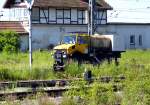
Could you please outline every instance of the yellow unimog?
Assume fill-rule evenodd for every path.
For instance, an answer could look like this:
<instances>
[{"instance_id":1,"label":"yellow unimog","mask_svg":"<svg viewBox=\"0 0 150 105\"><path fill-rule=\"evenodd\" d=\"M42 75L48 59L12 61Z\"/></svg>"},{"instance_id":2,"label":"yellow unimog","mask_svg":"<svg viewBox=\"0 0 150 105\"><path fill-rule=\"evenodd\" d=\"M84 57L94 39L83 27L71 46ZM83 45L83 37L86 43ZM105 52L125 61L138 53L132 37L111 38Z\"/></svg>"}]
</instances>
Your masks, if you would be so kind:
<instances>
[{"instance_id":1,"label":"yellow unimog","mask_svg":"<svg viewBox=\"0 0 150 105\"><path fill-rule=\"evenodd\" d=\"M113 40L113 35L98 35L100 34L90 36L85 32L69 32L71 33L67 33L67 35L64 35L64 37L60 45L55 46L54 49L55 51L54 56L55 62L53 66L54 70L62 70L67 65L67 61L68 61L71 59L75 59L81 63L81 61L85 61L85 60L95 64L96 63L100 63L101 60L106 59L110 60L111 58L115 58L116 62L118 57L119 58L121 54L122 51L113 51L113 48L114 44L112 40Z\"/></svg>"},{"instance_id":2,"label":"yellow unimog","mask_svg":"<svg viewBox=\"0 0 150 105\"><path fill-rule=\"evenodd\" d=\"M88 46L89 36L85 33L69 33L68 35L64 35L64 38L61 44L55 47L54 46L54 50L58 51L59 50L60 50L67 54L67 56L71 56L72 54L76 52L81 52L79 53L84 54L88 53Z\"/></svg>"}]
</instances>

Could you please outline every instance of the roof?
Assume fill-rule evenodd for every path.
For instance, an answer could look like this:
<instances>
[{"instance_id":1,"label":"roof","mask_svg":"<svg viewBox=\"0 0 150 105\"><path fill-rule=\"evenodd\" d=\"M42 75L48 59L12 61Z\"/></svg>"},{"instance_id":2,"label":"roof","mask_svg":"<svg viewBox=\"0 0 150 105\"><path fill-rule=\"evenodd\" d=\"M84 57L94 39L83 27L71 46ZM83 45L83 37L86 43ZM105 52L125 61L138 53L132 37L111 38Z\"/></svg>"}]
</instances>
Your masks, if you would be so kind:
<instances>
[{"instance_id":1,"label":"roof","mask_svg":"<svg viewBox=\"0 0 150 105\"><path fill-rule=\"evenodd\" d=\"M23 35L28 33L24 28L21 23L22 22L14 21L0 21L0 31L9 30L15 31L16 32L21 35Z\"/></svg>"},{"instance_id":2,"label":"roof","mask_svg":"<svg viewBox=\"0 0 150 105\"><path fill-rule=\"evenodd\" d=\"M110 23L127 24L147 24L149 23L150 25L150 1L148 0L106 0L109 4L110 5L113 7L113 10L108 11L107 18L108 16L107 22Z\"/></svg>"},{"instance_id":3,"label":"roof","mask_svg":"<svg viewBox=\"0 0 150 105\"><path fill-rule=\"evenodd\" d=\"M149 27L150 23L142 23L138 22L140 23L131 22L133 23L129 22L110 22L106 24L109 25L145 25L143 26L148 25Z\"/></svg>"},{"instance_id":4,"label":"roof","mask_svg":"<svg viewBox=\"0 0 150 105\"><path fill-rule=\"evenodd\" d=\"M33 6L46 7L64 7L79 8L88 8L88 0L35 0ZM111 9L111 7L103 0L96 0L97 2L97 6L101 9Z\"/></svg>"},{"instance_id":5,"label":"roof","mask_svg":"<svg viewBox=\"0 0 150 105\"><path fill-rule=\"evenodd\" d=\"M70 8L83 8L87 9L88 7L88 0L34 0L33 6L44 7L48 7L67 8L67 7ZM111 6L107 4L104 0L96 0L98 8L100 9L104 9L111 10L112 8ZM14 0L6 0L6 1L3 7L6 8L11 8L13 6L17 6L14 4Z\"/></svg>"},{"instance_id":6,"label":"roof","mask_svg":"<svg viewBox=\"0 0 150 105\"><path fill-rule=\"evenodd\" d=\"M6 0L3 6L3 8L7 8L16 7L24 7L22 8L26 7L26 6L25 2L23 2L15 4L15 0Z\"/></svg>"}]
</instances>

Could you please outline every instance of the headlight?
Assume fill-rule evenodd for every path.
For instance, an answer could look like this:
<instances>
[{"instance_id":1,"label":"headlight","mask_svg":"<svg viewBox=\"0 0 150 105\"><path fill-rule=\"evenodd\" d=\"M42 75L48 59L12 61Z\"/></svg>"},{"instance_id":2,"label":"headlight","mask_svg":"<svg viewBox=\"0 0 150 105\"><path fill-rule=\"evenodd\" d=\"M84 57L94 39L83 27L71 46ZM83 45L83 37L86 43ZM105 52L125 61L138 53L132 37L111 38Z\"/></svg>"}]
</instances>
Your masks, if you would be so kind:
<instances>
[{"instance_id":1,"label":"headlight","mask_svg":"<svg viewBox=\"0 0 150 105\"><path fill-rule=\"evenodd\" d=\"M67 58L67 57L66 53L64 56L63 54L63 58Z\"/></svg>"}]
</instances>

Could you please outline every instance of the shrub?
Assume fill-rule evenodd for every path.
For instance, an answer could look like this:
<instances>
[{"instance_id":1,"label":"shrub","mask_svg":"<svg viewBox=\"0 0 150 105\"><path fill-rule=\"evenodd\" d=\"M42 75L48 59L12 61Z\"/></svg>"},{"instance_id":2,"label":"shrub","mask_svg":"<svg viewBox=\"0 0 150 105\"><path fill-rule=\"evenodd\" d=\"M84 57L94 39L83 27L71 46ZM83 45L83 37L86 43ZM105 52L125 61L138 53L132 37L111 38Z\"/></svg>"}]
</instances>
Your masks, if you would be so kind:
<instances>
[{"instance_id":1,"label":"shrub","mask_svg":"<svg viewBox=\"0 0 150 105\"><path fill-rule=\"evenodd\" d=\"M16 32L12 31L1 31L0 34L0 51L11 52L17 52L19 50L20 46L20 41L19 36Z\"/></svg>"}]
</instances>

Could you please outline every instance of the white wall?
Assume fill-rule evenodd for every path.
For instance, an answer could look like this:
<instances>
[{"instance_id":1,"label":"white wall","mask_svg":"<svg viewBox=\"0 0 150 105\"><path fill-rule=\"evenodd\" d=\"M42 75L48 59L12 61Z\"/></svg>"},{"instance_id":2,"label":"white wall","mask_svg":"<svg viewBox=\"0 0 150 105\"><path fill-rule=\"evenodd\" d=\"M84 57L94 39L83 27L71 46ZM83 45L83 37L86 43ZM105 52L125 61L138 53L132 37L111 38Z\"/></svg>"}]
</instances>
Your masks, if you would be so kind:
<instances>
[{"instance_id":1,"label":"white wall","mask_svg":"<svg viewBox=\"0 0 150 105\"><path fill-rule=\"evenodd\" d=\"M106 32L111 34L118 35L122 36L124 39L125 44L125 48L128 49L136 48L143 49L150 48L150 43L149 45L150 39L150 34L149 36L150 30L150 26L148 25L110 25L106 28ZM133 35L135 36L135 46L131 45L130 44L130 36ZM142 45L139 45L139 35L142 35Z\"/></svg>"},{"instance_id":2,"label":"white wall","mask_svg":"<svg viewBox=\"0 0 150 105\"><path fill-rule=\"evenodd\" d=\"M0 16L0 21L24 21L24 19L26 19L28 15L28 10L25 8L13 8L9 9L3 9L3 13L2 11L3 16L1 18Z\"/></svg>"},{"instance_id":3,"label":"white wall","mask_svg":"<svg viewBox=\"0 0 150 105\"><path fill-rule=\"evenodd\" d=\"M32 30L32 36L33 40L32 41L33 45L33 49L44 48L46 48L51 44L57 45L62 39L64 34L68 32L74 32L79 31L77 32L81 31L83 32L87 31L87 30L86 26L72 25L68 25L64 26L60 25L55 25L39 24L34 24Z\"/></svg>"},{"instance_id":4,"label":"white wall","mask_svg":"<svg viewBox=\"0 0 150 105\"><path fill-rule=\"evenodd\" d=\"M143 49L150 48L150 30L150 26L146 25L102 25L98 27L97 30L98 33L103 34L117 35L123 38L124 44L125 49L138 48ZM41 48L46 48L51 44L57 45L62 39L63 35L68 32L75 32L79 31L83 32L87 32L87 26L85 25L56 25L38 24L34 24L33 27L33 47L34 49ZM131 46L130 43L130 37L131 35L135 35L135 46ZM140 47L139 42L139 35L142 35L142 44ZM120 43L122 42L117 42Z\"/></svg>"}]
</instances>

